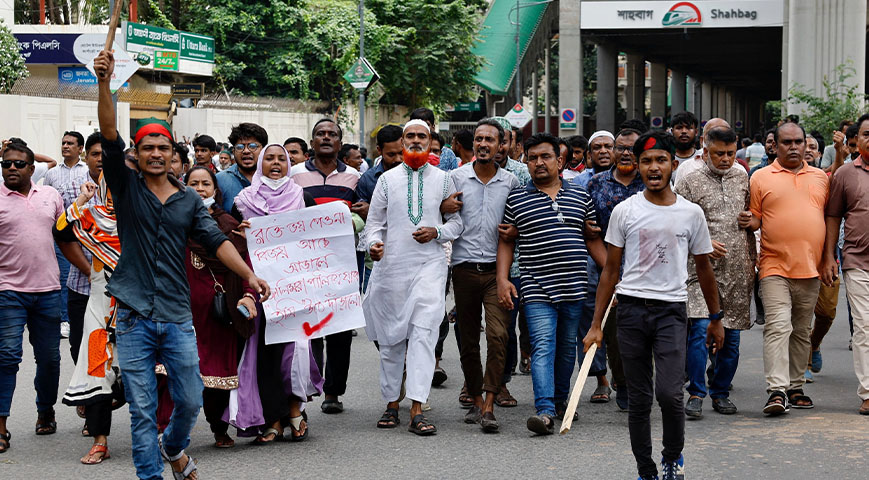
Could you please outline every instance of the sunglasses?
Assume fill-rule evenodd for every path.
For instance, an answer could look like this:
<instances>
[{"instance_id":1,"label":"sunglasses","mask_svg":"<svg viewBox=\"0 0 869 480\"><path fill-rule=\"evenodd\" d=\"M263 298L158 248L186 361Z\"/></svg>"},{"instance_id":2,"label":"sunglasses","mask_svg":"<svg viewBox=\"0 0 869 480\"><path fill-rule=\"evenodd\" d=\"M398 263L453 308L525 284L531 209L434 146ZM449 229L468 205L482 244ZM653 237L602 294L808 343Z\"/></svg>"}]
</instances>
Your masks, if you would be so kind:
<instances>
[{"instance_id":1,"label":"sunglasses","mask_svg":"<svg viewBox=\"0 0 869 480\"><path fill-rule=\"evenodd\" d=\"M565 219L563 215L560 211L559 205L558 205L557 201L553 201L551 205L552 209L557 213L556 217L560 224L561 223L565 223Z\"/></svg>"},{"instance_id":2,"label":"sunglasses","mask_svg":"<svg viewBox=\"0 0 869 480\"><path fill-rule=\"evenodd\" d=\"M23 160L0 160L0 166L5 169L10 168L14 163L15 169L22 169L31 163Z\"/></svg>"},{"instance_id":3,"label":"sunglasses","mask_svg":"<svg viewBox=\"0 0 869 480\"><path fill-rule=\"evenodd\" d=\"M249 143L247 144L237 144L235 145L235 149L240 152L244 150L247 148L252 151L257 150L261 146L257 143Z\"/></svg>"}]
</instances>

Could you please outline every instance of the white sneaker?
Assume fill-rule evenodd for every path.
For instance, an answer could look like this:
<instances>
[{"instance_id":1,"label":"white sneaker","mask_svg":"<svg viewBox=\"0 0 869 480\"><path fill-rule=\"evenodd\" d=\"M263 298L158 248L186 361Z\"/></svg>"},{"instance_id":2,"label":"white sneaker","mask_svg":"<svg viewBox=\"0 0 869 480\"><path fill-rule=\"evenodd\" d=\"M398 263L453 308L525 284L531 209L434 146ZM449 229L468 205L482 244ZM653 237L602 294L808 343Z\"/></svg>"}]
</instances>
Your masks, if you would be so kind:
<instances>
[{"instance_id":1,"label":"white sneaker","mask_svg":"<svg viewBox=\"0 0 869 480\"><path fill-rule=\"evenodd\" d=\"M70 332L70 327L68 322L62 322L60 326L60 333L62 338L69 338Z\"/></svg>"}]
</instances>

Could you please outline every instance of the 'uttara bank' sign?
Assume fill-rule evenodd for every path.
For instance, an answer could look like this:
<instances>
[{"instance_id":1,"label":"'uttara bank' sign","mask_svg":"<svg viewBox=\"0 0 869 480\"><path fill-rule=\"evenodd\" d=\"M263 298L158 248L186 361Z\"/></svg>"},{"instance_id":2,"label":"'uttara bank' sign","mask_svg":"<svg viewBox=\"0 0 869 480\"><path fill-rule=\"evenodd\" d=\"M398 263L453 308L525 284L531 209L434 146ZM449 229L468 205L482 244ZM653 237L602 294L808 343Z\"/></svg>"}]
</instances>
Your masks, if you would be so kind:
<instances>
[{"instance_id":1,"label":"'uttara bank' sign","mask_svg":"<svg viewBox=\"0 0 869 480\"><path fill-rule=\"evenodd\" d=\"M750 27L774 27L783 25L783 0L758 0L700 1L585 1L581 3L580 21L582 29L649 29L672 28L727 28Z\"/></svg>"}]
</instances>

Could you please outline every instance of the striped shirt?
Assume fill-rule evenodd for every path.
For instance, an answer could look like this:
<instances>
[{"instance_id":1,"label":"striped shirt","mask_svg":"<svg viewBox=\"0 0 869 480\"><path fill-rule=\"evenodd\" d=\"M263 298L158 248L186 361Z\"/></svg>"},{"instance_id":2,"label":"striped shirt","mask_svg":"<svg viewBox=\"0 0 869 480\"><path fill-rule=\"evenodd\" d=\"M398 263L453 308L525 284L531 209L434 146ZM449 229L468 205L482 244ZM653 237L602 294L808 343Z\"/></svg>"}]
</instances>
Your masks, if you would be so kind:
<instances>
[{"instance_id":1,"label":"striped shirt","mask_svg":"<svg viewBox=\"0 0 869 480\"><path fill-rule=\"evenodd\" d=\"M585 221L595 219L596 215L592 200L586 191L564 181L554 201L545 193L537 189L533 182L513 190L508 197L505 209L504 223L515 225L519 231L518 245L519 253L521 294L524 302L543 302L554 303L570 301L584 301L587 289L587 252L584 236Z\"/></svg>"},{"instance_id":2,"label":"striped shirt","mask_svg":"<svg viewBox=\"0 0 869 480\"><path fill-rule=\"evenodd\" d=\"M42 184L50 186L59 192L62 192L63 188L73 180L80 177L88 175L89 170L87 165L83 160L79 160L76 164L71 167L68 166L62 161L56 166L47 171Z\"/></svg>"},{"instance_id":3,"label":"striped shirt","mask_svg":"<svg viewBox=\"0 0 869 480\"><path fill-rule=\"evenodd\" d=\"M64 186L59 192L63 201L65 209L68 209L75 201L80 193L81 186L88 181L98 183L98 181L94 181L86 169L84 174L74 178ZM67 280L67 288L87 297L90 293L90 281L89 276L80 271L75 265L70 265L69 274ZM83 208L101 204L100 195L94 195L85 205ZM89 250L77 244L81 249L89 265L93 259Z\"/></svg>"},{"instance_id":4,"label":"striped shirt","mask_svg":"<svg viewBox=\"0 0 869 480\"><path fill-rule=\"evenodd\" d=\"M342 161L337 161L337 168L326 176L316 168L314 160L310 159L303 163L293 166L291 170L291 179L300 186L315 199L317 204L321 204L336 201L344 201L349 206L358 201L356 190L357 184L361 174L356 170L348 167Z\"/></svg>"}]
</instances>

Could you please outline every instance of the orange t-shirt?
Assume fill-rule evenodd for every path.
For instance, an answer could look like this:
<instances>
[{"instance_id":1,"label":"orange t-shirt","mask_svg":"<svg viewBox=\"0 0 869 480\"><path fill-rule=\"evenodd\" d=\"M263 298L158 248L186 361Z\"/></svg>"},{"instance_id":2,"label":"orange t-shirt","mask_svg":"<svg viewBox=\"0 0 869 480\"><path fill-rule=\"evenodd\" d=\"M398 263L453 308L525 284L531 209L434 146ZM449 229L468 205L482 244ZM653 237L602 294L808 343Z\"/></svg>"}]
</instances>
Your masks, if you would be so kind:
<instances>
[{"instance_id":1,"label":"orange t-shirt","mask_svg":"<svg viewBox=\"0 0 869 480\"><path fill-rule=\"evenodd\" d=\"M759 278L776 275L794 279L815 278L819 276L819 265L821 261L826 232L824 210L828 194L829 180L824 172L803 162L803 167L797 174L786 169L776 160L769 166L759 170L750 178L750 211L761 220L761 248L759 260Z\"/></svg>"}]
</instances>

